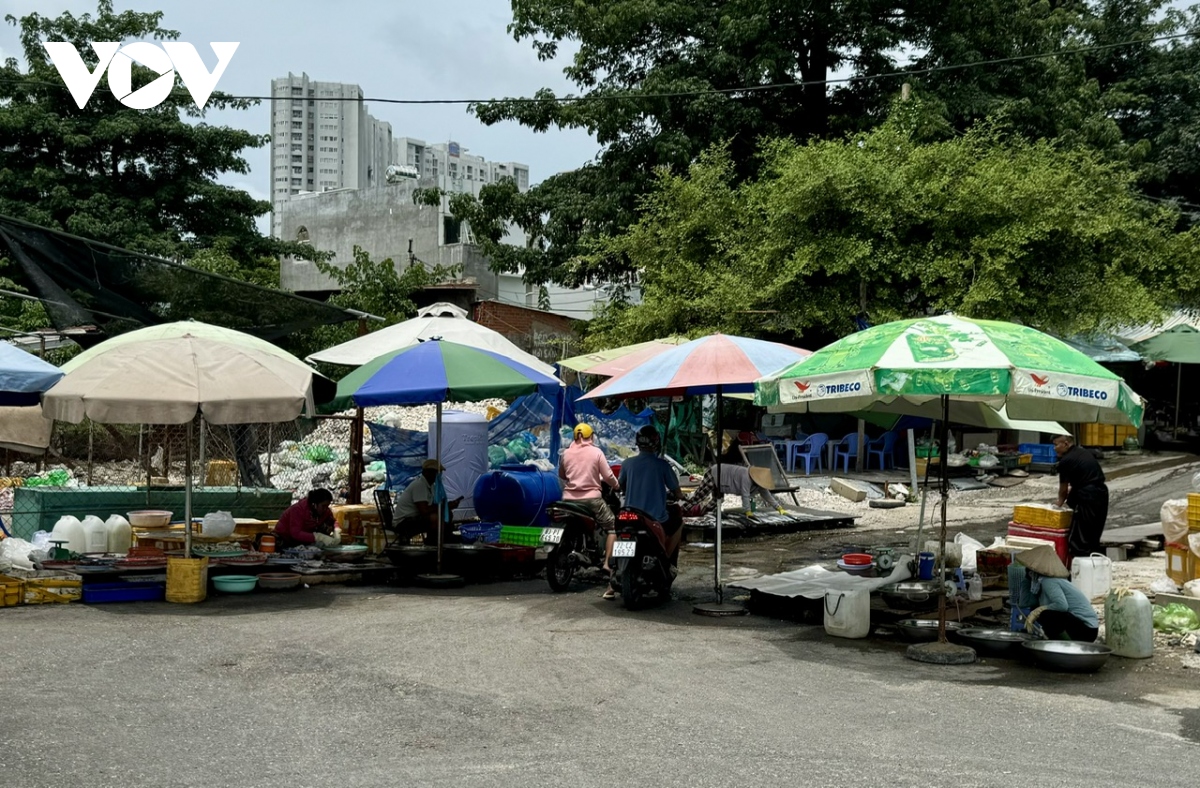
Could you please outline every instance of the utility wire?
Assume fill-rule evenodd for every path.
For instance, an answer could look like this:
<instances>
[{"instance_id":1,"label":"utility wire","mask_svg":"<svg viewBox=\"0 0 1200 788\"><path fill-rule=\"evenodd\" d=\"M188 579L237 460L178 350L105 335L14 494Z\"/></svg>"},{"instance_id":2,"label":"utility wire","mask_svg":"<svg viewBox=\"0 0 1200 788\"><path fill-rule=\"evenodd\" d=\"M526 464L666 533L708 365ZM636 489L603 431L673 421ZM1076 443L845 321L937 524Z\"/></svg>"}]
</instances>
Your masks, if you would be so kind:
<instances>
[{"instance_id":1,"label":"utility wire","mask_svg":"<svg viewBox=\"0 0 1200 788\"><path fill-rule=\"evenodd\" d=\"M790 89L802 87L868 82L882 79L903 78L983 67L1025 62L1062 56L1089 53L1195 37L1192 31L1148 38L1070 48L1057 51L937 66L919 69L905 69L873 74L815 80L806 80L758 85L663 92L622 91L597 95L466 99L403 99L368 97L361 98L338 96L244 96L220 95L223 101L278 101L368 102L380 104L413 105L464 105L503 102L534 104L549 102L563 104L596 101L612 101L636 99L657 99L690 98L708 95L726 95ZM18 83L59 88L66 88L62 83L11 79L0 79L0 83ZM187 96L186 91L174 90L174 95Z\"/></svg>"}]
</instances>

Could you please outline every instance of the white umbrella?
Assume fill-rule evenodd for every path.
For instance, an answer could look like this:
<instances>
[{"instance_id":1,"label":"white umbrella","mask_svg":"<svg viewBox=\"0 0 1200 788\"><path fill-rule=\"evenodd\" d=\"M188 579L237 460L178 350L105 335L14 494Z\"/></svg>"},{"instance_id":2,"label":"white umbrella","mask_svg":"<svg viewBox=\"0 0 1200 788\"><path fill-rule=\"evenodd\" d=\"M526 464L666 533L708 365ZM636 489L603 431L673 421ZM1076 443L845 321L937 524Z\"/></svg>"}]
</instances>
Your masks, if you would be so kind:
<instances>
[{"instance_id":1,"label":"white umbrella","mask_svg":"<svg viewBox=\"0 0 1200 788\"><path fill-rule=\"evenodd\" d=\"M46 418L79 424L84 417L105 424L187 424L185 491L185 532L187 553L191 550L192 501L191 496L191 425L198 412L209 422L220 425L289 422L304 413L316 414L313 399L313 370L298 359L248 334L198 323L178 323L135 332L117 337L94 347L65 367L66 375L43 395L42 409Z\"/></svg>"},{"instance_id":2,"label":"white umbrella","mask_svg":"<svg viewBox=\"0 0 1200 788\"><path fill-rule=\"evenodd\" d=\"M457 314L431 314L418 317L386 327L310 355L305 360L345 366L361 366L385 354L428 340L436 338L500 354L530 368L551 376L557 375L554 368L521 349L502 334Z\"/></svg>"}]
</instances>

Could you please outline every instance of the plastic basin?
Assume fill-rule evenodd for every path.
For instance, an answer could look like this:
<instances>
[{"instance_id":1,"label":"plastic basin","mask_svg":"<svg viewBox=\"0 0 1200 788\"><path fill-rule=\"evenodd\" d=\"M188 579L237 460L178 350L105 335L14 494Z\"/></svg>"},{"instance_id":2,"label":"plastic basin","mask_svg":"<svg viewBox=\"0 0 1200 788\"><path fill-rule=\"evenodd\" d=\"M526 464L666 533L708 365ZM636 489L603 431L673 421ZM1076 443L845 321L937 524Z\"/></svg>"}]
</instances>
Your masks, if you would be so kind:
<instances>
[{"instance_id":1,"label":"plastic basin","mask_svg":"<svg viewBox=\"0 0 1200 788\"><path fill-rule=\"evenodd\" d=\"M257 576L258 587L269 590L282 590L294 588L300 585L301 581L301 576L296 573L264 573Z\"/></svg>"},{"instance_id":2,"label":"plastic basin","mask_svg":"<svg viewBox=\"0 0 1200 788\"><path fill-rule=\"evenodd\" d=\"M225 593L247 593L253 590L258 582L258 577L254 575L225 575L213 577L212 582L215 589Z\"/></svg>"},{"instance_id":3,"label":"plastic basin","mask_svg":"<svg viewBox=\"0 0 1200 788\"><path fill-rule=\"evenodd\" d=\"M864 553L847 553L842 556L842 561L848 565L870 565L874 560L871 555Z\"/></svg>"}]
</instances>

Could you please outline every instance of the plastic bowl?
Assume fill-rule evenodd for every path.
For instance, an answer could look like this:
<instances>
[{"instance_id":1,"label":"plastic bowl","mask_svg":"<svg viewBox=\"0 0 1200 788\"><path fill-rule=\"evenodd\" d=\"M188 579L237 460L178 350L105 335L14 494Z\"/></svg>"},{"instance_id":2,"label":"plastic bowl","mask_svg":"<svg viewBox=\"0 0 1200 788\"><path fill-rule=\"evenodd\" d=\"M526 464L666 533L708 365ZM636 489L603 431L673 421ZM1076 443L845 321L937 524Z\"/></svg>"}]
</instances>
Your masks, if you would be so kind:
<instances>
[{"instance_id":1,"label":"plastic bowl","mask_svg":"<svg viewBox=\"0 0 1200 788\"><path fill-rule=\"evenodd\" d=\"M131 527L138 528L166 528L170 525L173 513L167 510L139 510L127 512L128 520Z\"/></svg>"},{"instance_id":2,"label":"plastic bowl","mask_svg":"<svg viewBox=\"0 0 1200 788\"><path fill-rule=\"evenodd\" d=\"M842 561L848 565L870 565L874 560L871 555L863 553L847 553L842 556Z\"/></svg>"},{"instance_id":3,"label":"plastic bowl","mask_svg":"<svg viewBox=\"0 0 1200 788\"><path fill-rule=\"evenodd\" d=\"M301 583L301 576L296 573L264 573L257 576L259 587L264 589L273 590L279 590L295 588Z\"/></svg>"},{"instance_id":4,"label":"plastic bowl","mask_svg":"<svg viewBox=\"0 0 1200 788\"><path fill-rule=\"evenodd\" d=\"M213 585L216 590L226 593L247 593L253 590L258 582L258 577L254 575L224 575L211 578Z\"/></svg>"}]
</instances>

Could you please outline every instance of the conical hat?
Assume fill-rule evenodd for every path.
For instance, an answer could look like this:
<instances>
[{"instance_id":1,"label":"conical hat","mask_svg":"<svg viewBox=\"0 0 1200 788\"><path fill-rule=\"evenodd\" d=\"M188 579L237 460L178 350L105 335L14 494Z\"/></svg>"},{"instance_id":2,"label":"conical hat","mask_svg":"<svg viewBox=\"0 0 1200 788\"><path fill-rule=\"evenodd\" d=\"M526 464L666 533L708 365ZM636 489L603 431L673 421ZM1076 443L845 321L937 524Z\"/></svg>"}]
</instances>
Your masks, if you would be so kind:
<instances>
[{"instance_id":1,"label":"conical hat","mask_svg":"<svg viewBox=\"0 0 1200 788\"><path fill-rule=\"evenodd\" d=\"M774 481L770 470L762 467L750 467L748 470L751 478L756 485L765 489L770 490L774 487Z\"/></svg>"},{"instance_id":2,"label":"conical hat","mask_svg":"<svg viewBox=\"0 0 1200 788\"><path fill-rule=\"evenodd\" d=\"M1017 553L1015 558L1016 562L1045 577L1051 577L1066 578L1070 576L1068 571L1058 557L1054 549L1048 545L1042 545Z\"/></svg>"}]
</instances>

